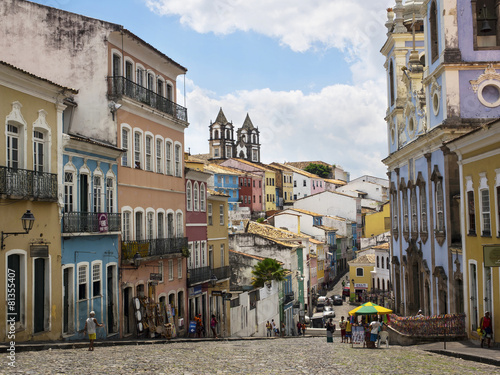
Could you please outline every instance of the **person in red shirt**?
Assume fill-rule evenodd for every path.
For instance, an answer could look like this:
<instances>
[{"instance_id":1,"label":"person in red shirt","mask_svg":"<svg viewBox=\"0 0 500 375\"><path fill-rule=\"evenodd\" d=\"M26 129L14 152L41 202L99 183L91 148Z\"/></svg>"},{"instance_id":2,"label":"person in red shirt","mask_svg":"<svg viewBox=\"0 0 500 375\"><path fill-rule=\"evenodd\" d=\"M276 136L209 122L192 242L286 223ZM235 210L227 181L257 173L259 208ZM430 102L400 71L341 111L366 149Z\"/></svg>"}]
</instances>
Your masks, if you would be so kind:
<instances>
[{"instance_id":1,"label":"person in red shirt","mask_svg":"<svg viewBox=\"0 0 500 375\"><path fill-rule=\"evenodd\" d=\"M487 341L487 347L490 348L490 343L492 335L492 327L490 313L488 310L486 313L485 311L485 316L481 318L480 325L482 332L481 347L483 347L485 338Z\"/></svg>"}]
</instances>

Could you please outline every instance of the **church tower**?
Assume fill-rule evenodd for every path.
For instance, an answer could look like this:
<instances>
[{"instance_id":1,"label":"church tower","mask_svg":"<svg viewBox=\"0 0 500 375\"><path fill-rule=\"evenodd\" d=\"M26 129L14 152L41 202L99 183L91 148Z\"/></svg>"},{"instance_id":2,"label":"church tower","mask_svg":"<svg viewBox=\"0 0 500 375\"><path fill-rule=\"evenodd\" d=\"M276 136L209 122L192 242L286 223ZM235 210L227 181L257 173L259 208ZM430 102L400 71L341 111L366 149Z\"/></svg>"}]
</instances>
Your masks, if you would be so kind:
<instances>
[{"instance_id":1,"label":"church tower","mask_svg":"<svg viewBox=\"0 0 500 375\"><path fill-rule=\"evenodd\" d=\"M259 130L254 126L247 112L247 115L241 128L240 127L237 131L236 156L242 159L253 162L260 162L260 155Z\"/></svg>"},{"instance_id":2,"label":"church tower","mask_svg":"<svg viewBox=\"0 0 500 375\"><path fill-rule=\"evenodd\" d=\"M234 128L232 122L228 122L221 108L214 123L211 122L209 128L210 136L209 140L210 150L210 159L229 159L235 156L235 151Z\"/></svg>"}]
</instances>

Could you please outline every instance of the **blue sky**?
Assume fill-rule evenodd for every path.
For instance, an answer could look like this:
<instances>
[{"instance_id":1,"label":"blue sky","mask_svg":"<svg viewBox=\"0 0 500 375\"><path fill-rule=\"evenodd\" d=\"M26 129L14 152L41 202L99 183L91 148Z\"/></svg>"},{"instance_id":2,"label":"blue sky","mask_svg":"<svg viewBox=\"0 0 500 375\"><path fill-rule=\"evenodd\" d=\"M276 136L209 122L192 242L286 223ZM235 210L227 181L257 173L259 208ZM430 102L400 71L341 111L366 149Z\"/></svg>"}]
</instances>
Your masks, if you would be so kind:
<instances>
[{"instance_id":1,"label":"blue sky","mask_svg":"<svg viewBox=\"0 0 500 375\"><path fill-rule=\"evenodd\" d=\"M384 178L386 169L380 160L387 156L387 141L384 117L387 103L384 58L379 52L385 40L385 8L395 5L393 0L255 0L251 1L217 0L37 0L38 3L122 25L188 69L187 75L178 79L178 103L187 106L190 125L186 131L185 146L192 154L208 152L208 127L222 107L227 118L240 128L247 113L261 132L261 156L263 162L279 161L320 160L344 167L354 178L366 173Z\"/></svg>"}]
</instances>

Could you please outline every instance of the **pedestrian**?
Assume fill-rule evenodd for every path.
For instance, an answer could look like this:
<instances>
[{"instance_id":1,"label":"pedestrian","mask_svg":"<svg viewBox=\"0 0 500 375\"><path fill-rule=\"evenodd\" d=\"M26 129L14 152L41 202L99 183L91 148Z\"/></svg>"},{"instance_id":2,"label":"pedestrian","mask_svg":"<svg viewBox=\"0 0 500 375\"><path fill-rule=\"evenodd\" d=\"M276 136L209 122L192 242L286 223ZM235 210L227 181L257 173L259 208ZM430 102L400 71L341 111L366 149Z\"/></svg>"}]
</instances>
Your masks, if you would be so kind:
<instances>
[{"instance_id":1,"label":"pedestrian","mask_svg":"<svg viewBox=\"0 0 500 375\"><path fill-rule=\"evenodd\" d=\"M422 318L425 316L422 314L422 310L418 310L417 315L414 317L418 318Z\"/></svg>"},{"instance_id":2,"label":"pedestrian","mask_svg":"<svg viewBox=\"0 0 500 375\"><path fill-rule=\"evenodd\" d=\"M200 338L202 333L202 324L201 313L199 313L199 314L195 316L196 328L196 337Z\"/></svg>"},{"instance_id":3,"label":"pedestrian","mask_svg":"<svg viewBox=\"0 0 500 375\"><path fill-rule=\"evenodd\" d=\"M346 322L346 331L345 335L346 339L346 343L349 339L349 343L352 343L352 325L350 320L349 318Z\"/></svg>"},{"instance_id":4,"label":"pedestrian","mask_svg":"<svg viewBox=\"0 0 500 375\"><path fill-rule=\"evenodd\" d=\"M266 324L267 333L267 337L272 337L272 326L270 322L268 320Z\"/></svg>"},{"instance_id":5,"label":"pedestrian","mask_svg":"<svg viewBox=\"0 0 500 375\"><path fill-rule=\"evenodd\" d=\"M378 339L379 329L381 326L380 322L376 319L375 320L371 322L369 326L371 330L370 341L371 342L373 346L369 346L375 348L375 343Z\"/></svg>"},{"instance_id":6,"label":"pedestrian","mask_svg":"<svg viewBox=\"0 0 500 375\"><path fill-rule=\"evenodd\" d=\"M216 340L218 337L216 331L216 327L218 323L218 322L214 314L212 314L212 316L210 324L213 335Z\"/></svg>"},{"instance_id":7,"label":"pedestrian","mask_svg":"<svg viewBox=\"0 0 500 375\"><path fill-rule=\"evenodd\" d=\"M285 335L286 327L284 322L282 322L281 325L281 337L284 337Z\"/></svg>"},{"instance_id":8,"label":"pedestrian","mask_svg":"<svg viewBox=\"0 0 500 375\"><path fill-rule=\"evenodd\" d=\"M345 280L342 280L342 286L344 289L345 285Z\"/></svg>"},{"instance_id":9,"label":"pedestrian","mask_svg":"<svg viewBox=\"0 0 500 375\"><path fill-rule=\"evenodd\" d=\"M481 341L481 348L485 347L484 346L484 340L487 340L487 347L490 348L490 343L492 335L492 324L491 320L490 313L489 311L485 311L485 316L481 318L480 322L480 326L482 334Z\"/></svg>"},{"instance_id":10,"label":"pedestrian","mask_svg":"<svg viewBox=\"0 0 500 375\"><path fill-rule=\"evenodd\" d=\"M306 330L306 324L304 323L302 323L302 332L303 336L305 336Z\"/></svg>"},{"instance_id":11,"label":"pedestrian","mask_svg":"<svg viewBox=\"0 0 500 375\"><path fill-rule=\"evenodd\" d=\"M301 333L301 328L302 326L299 320L297 323L297 333L300 337Z\"/></svg>"},{"instance_id":12,"label":"pedestrian","mask_svg":"<svg viewBox=\"0 0 500 375\"><path fill-rule=\"evenodd\" d=\"M90 342L88 351L94 351L94 342L96 339L96 328L98 327L102 327L105 325L103 324L99 324L96 319L95 317L95 313L96 312L92 311L89 313L89 317L86 321L84 328L84 334L88 334Z\"/></svg>"},{"instance_id":13,"label":"pedestrian","mask_svg":"<svg viewBox=\"0 0 500 375\"><path fill-rule=\"evenodd\" d=\"M336 327L334 323L332 318L331 318L327 321L326 325L327 335L327 342L332 342L333 344L333 335L336 329Z\"/></svg>"},{"instance_id":14,"label":"pedestrian","mask_svg":"<svg viewBox=\"0 0 500 375\"><path fill-rule=\"evenodd\" d=\"M277 336L278 333L278 329L274 320L273 318L271 322L272 327L272 331L273 331L275 336Z\"/></svg>"},{"instance_id":15,"label":"pedestrian","mask_svg":"<svg viewBox=\"0 0 500 375\"><path fill-rule=\"evenodd\" d=\"M340 322L339 321L339 325L341 332L341 341L342 343L347 342L346 335L346 327L347 323L344 319L344 316L342 316Z\"/></svg>"}]
</instances>

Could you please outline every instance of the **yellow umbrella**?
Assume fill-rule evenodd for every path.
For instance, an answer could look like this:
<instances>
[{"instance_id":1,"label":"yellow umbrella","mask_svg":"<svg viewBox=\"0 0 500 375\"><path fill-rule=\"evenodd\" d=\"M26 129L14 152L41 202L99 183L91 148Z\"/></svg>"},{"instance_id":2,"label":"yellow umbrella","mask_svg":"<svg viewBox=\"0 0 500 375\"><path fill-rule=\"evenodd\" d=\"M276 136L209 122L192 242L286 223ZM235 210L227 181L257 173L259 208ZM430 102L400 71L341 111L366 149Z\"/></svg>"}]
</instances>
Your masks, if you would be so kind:
<instances>
[{"instance_id":1,"label":"yellow umbrella","mask_svg":"<svg viewBox=\"0 0 500 375\"><path fill-rule=\"evenodd\" d=\"M388 314L392 313L392 310L386 308L378 305L371 302L367 302L367 303L357 307L349 312L349 315L372 315L376 314L381 315Z\"/></svg>"}]
</instances>

